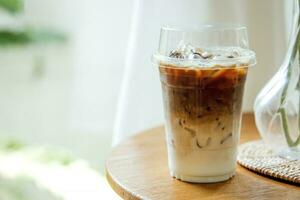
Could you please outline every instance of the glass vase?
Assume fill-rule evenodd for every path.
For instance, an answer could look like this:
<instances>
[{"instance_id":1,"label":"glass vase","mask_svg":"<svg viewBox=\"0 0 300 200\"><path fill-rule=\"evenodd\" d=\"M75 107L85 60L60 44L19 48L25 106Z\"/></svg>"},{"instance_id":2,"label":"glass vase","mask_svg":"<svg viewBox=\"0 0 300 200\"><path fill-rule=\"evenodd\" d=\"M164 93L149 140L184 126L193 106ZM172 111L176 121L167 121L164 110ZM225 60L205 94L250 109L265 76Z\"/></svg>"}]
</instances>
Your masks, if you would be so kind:
<instances>
[{"instance_id":1,"label":"glass vase","mask_svg":"<svg viewBox=\"0 0 300 200\"><path fill-rule=\"evenodd\" d=\"M289 47L282 65L273 77L265 86L258 95L256 99L254 108L256 124L261 135L265 143L269 145L273 150L273 151L279 155L289 159L300 159L300 61L299 63L300 56L299 45L300 47L299 18L299 0L295 0L293 29L289 43Z\"/></svg>"}]
</instances>

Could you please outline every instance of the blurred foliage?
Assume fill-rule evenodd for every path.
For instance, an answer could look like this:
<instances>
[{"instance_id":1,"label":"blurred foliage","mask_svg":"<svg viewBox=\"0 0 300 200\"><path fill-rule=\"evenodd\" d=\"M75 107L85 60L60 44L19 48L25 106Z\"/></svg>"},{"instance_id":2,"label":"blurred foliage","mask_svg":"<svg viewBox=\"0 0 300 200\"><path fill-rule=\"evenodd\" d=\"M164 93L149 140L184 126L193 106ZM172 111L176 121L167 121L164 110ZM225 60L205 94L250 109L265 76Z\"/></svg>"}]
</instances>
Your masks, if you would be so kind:
<instances>
[{"instance_id":1,"label":"blurred foliage","mask_svg":"<svg viewBox=\"0 0 300 200\"><path fill-rule=\"evenodd\" d=\"M69 165L75 161L76 159L71 153L65 150L55 149L50 148L48 147L49 148L44 148L37 156L37 160L44 163L51 163L56 162L62 165L66 165L65 166Z\"/></svg>"},{"instance_id":2,"label":"blurred foliage","mask_svg":"<svg viewBox=\"0 0 300 200\"><path fill-rule=\"evenodd\" d=\"M22 149L25 145L22 143L16 140L10 140L12 141L7 142L5 146L4 145L5 150L12 151L14 151Z\"/></svg>"},{"instance_id":3,"label":"blurred foliage","mask_svg":"<svg viewBox=\"0 0 300 200\"><path fill-rule=\"evenodd\" d=\"M56 32L43 30L28 29L22 30L14 30L0 29L0 46L22 45L26 45L34 43L41 43L58 42L62 42L66 41L66 38L64 34Z\"/></svg>"},{"instance_id":4,"label":"blurred foliage","mask_svg":"<svg viewBox=\"0 0 300 200\"><path fill-rule=\"evenodd\" d=\"M11 152L12 151L16 151L20 150L26 146L26 145L18 140L14 139L5 139L1 138L0 141L0 152L1 150L3 151L7 151Z\"/></svg>"},{"instance_id":5,"label":"blurred foliage","mask_svg":"<svg viewBox=\"0 0 300 200\"><path fill-rule=\"evenodd\" d=\"M7 178L2 176L2 178L0 175L0 199L3 200L44 200L63 199L54 194L42 185L38 183L31 177L25 176L21 176L13 178Z\"/></svg>"},{"instance_id":6,"label":"blurred foliage","mask_svg":"<svg viewBox=\"0 0 300 200\"><path fill-rule=\"evenodd\" d=\"M77 158L70 152L64 149L50 147L44 146L39 146L41 147L27 145L24 143L16 139L12 138L0 138L0 154L3 153L13 153L17 152L25 154L29 157L42 163L54 163L52 162L58 163L65 166L72 164Z\"/></svg>"},{"instance_id":7,"label":"blurred foliage","mask_svg":"<svg viewBox=\"0 0 300 200\"><path fill-rule=\"evenodd\" d=\"M30 44L41 43L58 42L62 42L66 40L66 36L62 33L45 30L39 30L30 28L26 28L22 30L16 29L17 30L4 28L0 28L0 46L9 46L13 45L24 46ZM0 0L0 7L9 12L12 14L18 13L22 11L23 11L24 4L24 0Z\"/></svg>"},{"instance_id":8,"label":"blurred foliage","mask_svg":"<svg viewBox=\"0 0 300 200\"><path fill-rule=\"evenodd\" d=\"M23 0L0 0L0 7L1 7L7 11L14 14L22 11L23 9Z\"/></svg>"}]
</instances>

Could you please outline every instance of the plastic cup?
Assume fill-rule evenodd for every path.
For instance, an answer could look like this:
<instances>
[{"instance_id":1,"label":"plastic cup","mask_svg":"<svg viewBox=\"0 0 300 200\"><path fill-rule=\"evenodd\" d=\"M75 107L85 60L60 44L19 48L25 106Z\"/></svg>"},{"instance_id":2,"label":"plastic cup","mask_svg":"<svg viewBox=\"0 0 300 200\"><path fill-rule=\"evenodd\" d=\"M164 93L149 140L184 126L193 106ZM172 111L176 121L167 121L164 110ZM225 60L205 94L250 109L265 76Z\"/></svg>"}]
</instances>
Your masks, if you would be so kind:
<instances>
[{"instance_id":1,"label":"plastic cup","mask_svg":"<svg viewBox=\"0 0 300 200\"><path fill-rule=\"evenodd\" d=\"M236 167L237 149L239 141L244 87L248 69L248 67L255 64L255 54L248 49L248 41L246 28L233 26L205 26L194 29L162 28L158 53L154 54L154 61L159 69L162 88L165 118L166 135L168 154L168 163L171 176L183 181L204 183L224 181L234 176ZM179 43L190 44L196 47L204 48L213 54L221 54L214 58L195 58L169 57L171 51L176 49ZM233 49L238 50L239 56L234 57L226 54L233 51Z\"/></svg>"}]
</instances>

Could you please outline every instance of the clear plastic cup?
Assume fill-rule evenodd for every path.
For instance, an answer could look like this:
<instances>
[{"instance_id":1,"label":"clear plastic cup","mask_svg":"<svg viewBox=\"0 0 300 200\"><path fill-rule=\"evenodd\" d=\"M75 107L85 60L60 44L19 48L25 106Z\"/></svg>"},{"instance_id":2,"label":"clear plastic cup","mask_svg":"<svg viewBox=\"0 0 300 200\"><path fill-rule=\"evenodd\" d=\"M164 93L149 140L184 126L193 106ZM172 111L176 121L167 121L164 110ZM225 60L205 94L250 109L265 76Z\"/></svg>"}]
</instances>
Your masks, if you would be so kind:
<instances>
[{"instance_id":1,"label":"clear plastic cup","mask_svg":"<svg viewBox=\"0 0 300 200\"><path fill-rule=\"evenodd\" d=\"M255 64L255 54L248 49L247 29L243 27L231 26L205 26L193 29L162 28L160 37L159 50L153 57L153 61L159 68L163 96L165 119L169 169L172 176L183 181L204 183L224 181L230 178L235 174L237 151L237 147L239 142L243 95L244 88L248 67ZM196 48L200 55L191 56L187 53L184 57L180 53L188 51L196 52ZM179 43L183 47L178 47Z\"/></svg>"}]
</instances>

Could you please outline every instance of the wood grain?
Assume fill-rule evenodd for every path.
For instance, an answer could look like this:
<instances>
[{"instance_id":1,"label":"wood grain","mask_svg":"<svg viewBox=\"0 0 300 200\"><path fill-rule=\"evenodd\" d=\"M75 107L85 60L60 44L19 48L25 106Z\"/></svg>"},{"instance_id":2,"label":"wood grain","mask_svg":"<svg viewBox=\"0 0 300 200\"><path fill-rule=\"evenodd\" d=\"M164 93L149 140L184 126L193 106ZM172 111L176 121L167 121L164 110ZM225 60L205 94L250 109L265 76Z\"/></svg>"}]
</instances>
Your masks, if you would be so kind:
<instances>
[{"instance_id":1,"label":"wood grain","mask_svg":"<svg viewBox=\"0 0 300 200\"><path fill-rule=\"evenodd\" d=\"M115 148L113 150L106 163L106 174L108 181L113 189L124 199L129 199L133 200L138 199L169 200L177 200L212 199L221 200L231 199L235 200L242 199L277 199L287 199L296 200L300 199L300 187L281 182L259 175L240 166L237 167L237 173L234 178L226 182L209 184L195 184L178 181L170 176L168 171L166 146L163 127L159 127L144 132L130 138ZM243 122L241 134L241 143L260 138L254 123L254 119L252 114L245 114L243 118Z\"/></svg>"}]
</instances>

